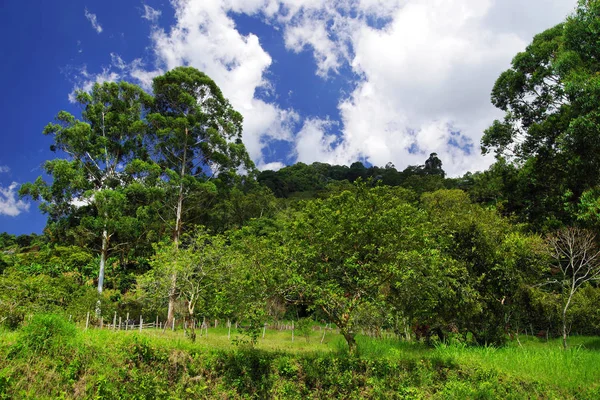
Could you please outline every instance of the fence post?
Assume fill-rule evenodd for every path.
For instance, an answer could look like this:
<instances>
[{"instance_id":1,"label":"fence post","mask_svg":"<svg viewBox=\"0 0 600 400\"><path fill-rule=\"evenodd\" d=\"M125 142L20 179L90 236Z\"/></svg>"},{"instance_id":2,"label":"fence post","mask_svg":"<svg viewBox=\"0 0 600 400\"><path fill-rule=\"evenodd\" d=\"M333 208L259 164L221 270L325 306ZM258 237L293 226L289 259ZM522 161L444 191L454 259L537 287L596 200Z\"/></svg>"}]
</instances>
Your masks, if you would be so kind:
<instances>
[{"instance_id":1,"label":"fence post","mask_svg":"<svg viewBox=\"0 0 600 400\"><path fill-rule=\"evenodd\" d=\"M264 340L265 336L267 323L265 322L263 326L263 332L262 337Z\"/></svg>"},{"instance_id":2,"label":"fence post","mask_svg":"<svg viewBox=\"0 0 600 400\"><path fill-rule=\"evenodd\" d=\"M103 317L101 317L100 320L100 329L103 329Z\"/></svg>"},{"instance_id":3,"label":"fence post","mask_svg":"<svg viewBox=\"0 0 600 400\"><path fill-rule=\"evenodd\" d=\"M119 321L118 330L120 330L122 325L122 319L123 318L119 317Z\"/></svg>"},{"instance_id":4,"label":"fence post","mask_svg":"<svg viewBox=\"0 0 600 400\"><path fill-rule=\"evenodd\" d=\"M113 330L116 330L116 323L117 313L115 310L113 321Z\"/></svg>"},{"instance_id":5,"label":"fence post","mask_svg":"<svg viewBox=\"0 0 600 400\"><path fill-rule=\"evenodd\" d=\"M89 326L89 320L90 314L88 310L87 315L86 322L86 326L85 330L87 331Z\"/></svg>"},{"instance_id":6,"label":"fence post","mask_svg":"<svg viewBox=\"0 0 600 400\"><path fill-rule=\"evenodd\" d=\"M141 315L140 316L140 325L139 330L141 334L143 327L143 319Z\"/></svg>"},{"instance_id":7,"label":"fence post","mask_svg":"<svg viewBox=\"0 0 600 400\"><path fill-rule=\"evenodd\" d=\"M126 324L125 329L127 332L128 328L129 316L129 311L126 316Z\"/></svg>"},{"instance_id":8,"label":"fence post","mask_svg":"<svg viewBox=\"0 0 600 400\"><path fill-rule=\"evenodd\" d=\"M325 327L323 330L323 334L321 339L321 343L323 343L325 336L328 325L327 323Z\"/></svg>"},{"instance_id":9,"label":"fence post","mask_svg":"<svg viewBox=\"0 0 600 400\"><path fill-rule=\"evenodd\" d=\"M155 328L158 328L159 326L159 320L158 313L156 317Z\"/></svg>"}]
</instances>

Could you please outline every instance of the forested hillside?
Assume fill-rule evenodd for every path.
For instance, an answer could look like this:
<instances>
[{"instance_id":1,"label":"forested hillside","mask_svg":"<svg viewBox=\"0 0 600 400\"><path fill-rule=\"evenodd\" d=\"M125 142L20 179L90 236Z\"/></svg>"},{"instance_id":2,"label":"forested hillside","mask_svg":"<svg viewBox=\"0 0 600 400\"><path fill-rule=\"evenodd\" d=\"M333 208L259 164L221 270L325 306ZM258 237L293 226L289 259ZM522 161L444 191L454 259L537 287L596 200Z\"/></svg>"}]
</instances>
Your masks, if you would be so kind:
<instances>
[{"instance_id":1,"label":"forested hillside","mask_svg":"<svg viewBox=\"0 0 600 400\"><path fill-rule=\"evenodd\" d=\"M265 325L284 320L337 327L351 354L357 351L357 335L362 332L391 334L395 340L432 344L454 340L473 345L501 345L524 334L548 338L561 337L566 348L568 335L600 335L600 249L597 235L600 224L600 1L580 1L577 9L565 22L537 35L525 51L516 55L510 68L500 75L491 94L491 102L506 114L502 121L492 121L481 142L483 151L496 154L495 162L488 170L449 178L437 153L424 154L423 163L399 170L391 163L380 167L358 160L349 166L299 163L276 170L257 171L242 142L242 118L207 75L191 67L179 67L154 78L151 92L126 82L95 84L90 92L77 92L80 116L61 111L42 133L51 137L56 157L43 164L44 175L20 188L20 196L38 201L49 221L42 235L0 234L0 325L11 331L27 324L33 314L58 313L79 323L112 321L114 315L156 319L169 326L185 323L190 340L196 340L196 321L236 321L252 344L258 341Z\"/></svg>"}]
</instances>

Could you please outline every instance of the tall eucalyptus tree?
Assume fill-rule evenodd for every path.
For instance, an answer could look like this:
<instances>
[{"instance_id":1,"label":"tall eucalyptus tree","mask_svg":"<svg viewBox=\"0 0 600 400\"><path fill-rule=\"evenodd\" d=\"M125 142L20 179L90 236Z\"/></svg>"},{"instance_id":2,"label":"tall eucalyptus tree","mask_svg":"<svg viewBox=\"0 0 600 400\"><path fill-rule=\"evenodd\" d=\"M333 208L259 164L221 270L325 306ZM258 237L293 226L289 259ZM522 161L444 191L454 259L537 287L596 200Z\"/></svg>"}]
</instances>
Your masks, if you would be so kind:
<instances>
[{"instance_id":1,"label":"tall eucalyptus tree","mask_svg":"<svg viewBox=\"0 0 600 400\"><path fill-rule=\"evenodd\" d=\"M169 203L172 207L172 212L168 220L172 221L172 240L177 248L186 220L186 213L192 204L187 201L190 196L205 193L216 192L214 180L231 181L241 171L253 173L254 167L241 140L242 130L242 117L225 98L216 83L205 74L192 67L178 67L153 80L154 101L152 111L147 117L155 139L156 161L163 167L165 184L173 196ZM174 272L169 293L168 322L172 321L175 301L177 297L177 277Z\"/></svg>"},{"instance_id":2,"label":"tall eucalyptus tree","mask_svg":"<svg viewBox=\"0 0 600 400\"><path fill-rule=\"evenodd\" d=\"M49 223L72 217L81 209L85 209L87 225L96 231L93 236L101 240L98 282L98 294L103 292L105 266L109 251L111 238L118 230L126 217L123 212L126 200L123 189L133 181L133 176L126 172L128 165L137 159L148 158L145 137L147 126L143 118L144 111L151 102L151 97L140 88L127 82L113 83L95 84L90 92L78 91L76 98L82 108L81 119L65 111L58 112L55 123L48 124L42 133L52 135L54 140L51 150L60 153L62 157L44 162L44 171L53 178L51 182L45 182L41 176L34 182L23 185L20 194L42 201L41 210L49 216ZM99 301L96 313L100 314Z\"/></svg>"}]
</instances>

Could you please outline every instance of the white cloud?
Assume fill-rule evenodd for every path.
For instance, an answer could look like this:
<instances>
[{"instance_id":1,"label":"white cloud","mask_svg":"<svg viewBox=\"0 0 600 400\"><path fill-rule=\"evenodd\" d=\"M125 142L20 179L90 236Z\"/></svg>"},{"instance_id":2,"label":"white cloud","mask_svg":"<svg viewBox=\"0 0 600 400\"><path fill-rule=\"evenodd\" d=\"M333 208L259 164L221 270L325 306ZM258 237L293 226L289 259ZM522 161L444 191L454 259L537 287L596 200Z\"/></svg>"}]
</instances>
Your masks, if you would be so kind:
<instances>
[{"instance_id":1,"label":"white cloud","mask_svg":"<svg viewBox=\"0 0 600 400\"><path fill-rule=\"evenodd\" d=\"M160 69L152 70L146 70L141 60L142 59L136 59L128 66L129 70L128 71L130 77L145 90L150 91L152 87L152 82L154 77L158 76L164 73L164 71Z\"/></svg>"},{"instance_id":2,"label":"white cloud","mask_svg":"<svg viewBox=\"0 0 600 400\"><path fill-rule=\"evenodd\" d=\"M10 168L8 166L4 166L0 165L0 173L6 173L10 172Z\"/></svg>"},{"instance_id":3,"label":"white cloud","mask_svg":"<svg viewBox=\"0 0 600 400\"><path fill-rule=\"evenodd\" d=\"M110 70L109 68L104 68L102 72L97 74L92 74L88 73L86 65L79 70L79 74L75 77L77 81L72 92L68 96L69 101L72 103L76 103L76 91L82 91L89 92L92 88L95 83L101 84L105 82L115 82L119 80L122 76L119 74Z\"/></svg>"},{"instance_id":4,"label":"white cloud","mask_svg":"<svg viewBox=\"0 0 600 400\"><path fill-rule=\"evenodd\" d=\"M102 26L98 22L96 14L90 13L86 8L84 12L85 17L89 20L94 30L99 34L100 34L103 30Z\"/></svg>"},{"instance_id":5,"label":"white cloud","mask_svg":"<svg viewBox=\"0 0 600 400\"><path fill-rule=\"evenodd\" d=\"M160 10L157 10L145 4L144 5L144 13L142 17L142 18L147 20L153 23L157 23L158 20L162 13Z\"/></svg>"},{"instance_id":6,"label":"white cloud","mask_svg":"<svg viewBox=\"0 0 600 400\"><path fill-rule=\"evenodd\" d=\"M110 53L111 61L111 65L117 68L118 69L122 70L126 68L126 65L124 61L121 57L121 56L115 53Z\"/></svg>"},{"instance_id":7,"label":"white cloud","mask_svg":"<svg viewBox=\"0 0 600 400\"><path fill-rule=\"evenodd\" d=\"M329 120L316 119L307 119L304 123L302 128L295 138L295 150L297 157L297 162L311 163L312 161L317 160L333 164L344 163L347 161L335 158L339 153L334 150L334 145L337 139L337 135L328 132L337 124Z\"/></svg>"},{"instance_id":8,"label":"white cloud","mask_svg":"<svg viewBox=\"0 0 600 400\"><path fill-rule=\"evenodd\" d=\"M485 168L494 160L480 156L479 142L484 129L501 114L490 103L490 92L496 78L508 67L513 56L530 42L533 35L561 21L575 5L575 0L535 0L527 2L492 0L408 0L404 1L354 0L321 1L317 0L281 0L288 14L279 17L288 49L295 51L312 49L317 65L317 74L323 77L336 72L345 61L360 78L352 94L338 99L341 118L341 138L333 137L329 127L310 117L295 138L295 146L299 161L308 162L314 161L348 163L364 158L376 165L384 165L389 161L402 168L408 165L422 164L430 152L438 152L447 172L453 175ZM384 28L372 26L376 19L387 22Z\"/></svg>"},{"instance_id":9,"label":"white cloud","mask_svg":"<svg viewBox=\"0 0 600 400\"><path fill-rule=\"evenodd\" d=\"M6 188L0 185L0 215L4 215L14 217L19 215L23 212L29 211L30 204L18 199L17 186L19 185L15 182L14 182Z\"/></svg>"},{"instance_id":10,"label":"white cloud","mask_svg":"<svg viewBox=\"0 0 600 400\"><path fill-rule=\"evenodd\" d=\"M139 59L127 65L119 56L113 56L112 65L119 73L104 71L97 76L86 76L79 88L89 88L93 82L118 78L134 79L148 89L153 77L168 69L181 65L191 65L203 71L216 81L233 105L244 117L244 141L252 158L261 169L280 166L264 163L263 152L272 141L286 141L292 143L298 161L308 162L317 161L348 164L358 159L365 159L378 166L392 161L398 168L423 163L430 152L437 152L449 174L454 175L487 167L492 160L480 156L479 143L483 131L500 113L490 105L490 92L496 78L508 67L513 56L527 45L535 34L563 20L576 4L574 0L386 0L171 0L177 22L165 31L153 25L151 39L157 61L155 69L146 69ZM263 48L258 37L253 34L241 35L231 17L232 13L242 13L262 19L280 31L287 49L294 52L309 51L314 55L316 75L326 79L348 67L355 73L354 88L350 94L340 93L338 103L341 121L331 121L316 115L303 115L256 96L257 90L277 92L267 74L274 60ZM157 18L159 11L144 7L145 17L150 20Z\"/></svg>"},{"instance_id":11,"label":"white cloud","mask_svg":"<svg viewBox=\"0 0 600 400\"><path fill-rule=\"evenodd\" d=\"M166 70L182 65L191 65L204 72L216 82L233 105L244 117L244 141L250 155L258 165L263 164L262 151L266 143L272 140L293 140L292 126L298 121L298 116L293 110L283 109L272 103L255 97L256 89L269 89L271 84L264 76L272 62L271 56L262 48L258 37L254 34L242 35L238 32L233 21L226 11L237 10L251 14L261 10L265 12L273 12L273 1L257 0L246 2L232 0L225 3L218 1L197 1L175 0L171 2L175 9L176 23L169 31L157 30L153 32L154 49L159 62Z\"/></svg>"},{"instance_id":12,"label":"white cloud","mask_svg":"<svg viewBox=\"0 0 600 400\"><path fill-rule=\"evenodd\" d=\"M391 23L383 30L377 30L364 24L354 32L352 39L355 55L351 64L354 71L364 77L350 97L340 102L343 124L344 146L334 149L352 159L359 155L380 166L391 160L396 166L422 163L430 152L437 152L447 172L453 175L484 168L493 160L481 157L478 145L483 131L500 114L488 100L494 81L509 64L512 57L526 46L535 32L494 30L489 27L488 21L495 18L496 7L500 0L411 0L394 12ZM565 11L562 17L556 15L544 20L548 27L562 20L572 1L562 1ZM460 147L470 143L474 145L469 151L463 151ZM515 5L513 12L520 11L522 7ZM532 1L541 6L544 0ZM543 14L541 7L536 10Z\"/></svg>"},{"instance_id":13,"label":"white cloud","mask_svg":"<svg viewBox=\"0 0 600 400\"><path fill-rule=\"evenodd\" d=\"M285 165L285 164L281 162L273 162L269 163L263 164L257 166L258 169L263 171L266 170L270 170L277 171L286 166Z\"/></svg>"}]
</instances>

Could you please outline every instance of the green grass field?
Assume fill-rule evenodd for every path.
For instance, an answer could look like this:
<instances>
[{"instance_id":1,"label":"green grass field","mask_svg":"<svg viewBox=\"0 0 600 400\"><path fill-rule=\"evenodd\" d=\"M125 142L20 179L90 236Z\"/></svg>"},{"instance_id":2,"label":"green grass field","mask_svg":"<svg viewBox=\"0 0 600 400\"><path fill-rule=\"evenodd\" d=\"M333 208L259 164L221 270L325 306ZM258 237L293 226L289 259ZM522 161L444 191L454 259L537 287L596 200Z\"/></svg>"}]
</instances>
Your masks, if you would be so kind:
<instances>
[{"instance_id":1,"label":"green grass field","mask_svg":"<svg viewBox=\"0 0 600 400\"><path fill-rule=\"evenodd\" d=\"M348 356L343 338L328 332L322 344L320 331L312 331L308 339L297 335L292 343L290 331L266 331L254 348L227 338L227 328L210 329L193 343L180 331L173 332L150 329L139 332L73 328L71 324L50 319L16 332L0 331L0 377L0 399L27 398L262 398L357 398L489 399L502 398L527 399L600 398L600 338L573 336L569 350L562 350L560 341L524 337L501 348L441 344L435 347L389 339L376 339L358 336L359 356ZM233 329L231 339L241 337Z\"/></svg>"}]
</instances>

